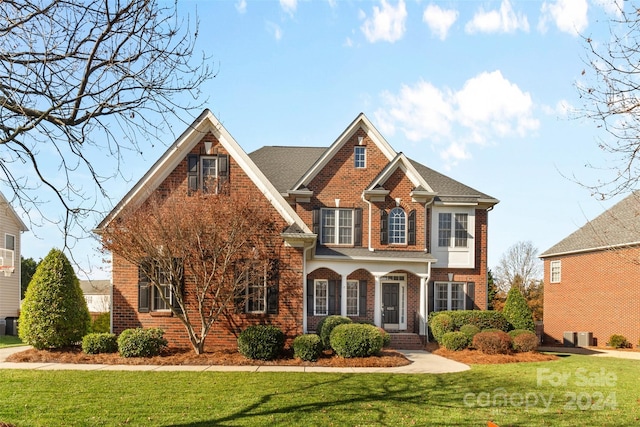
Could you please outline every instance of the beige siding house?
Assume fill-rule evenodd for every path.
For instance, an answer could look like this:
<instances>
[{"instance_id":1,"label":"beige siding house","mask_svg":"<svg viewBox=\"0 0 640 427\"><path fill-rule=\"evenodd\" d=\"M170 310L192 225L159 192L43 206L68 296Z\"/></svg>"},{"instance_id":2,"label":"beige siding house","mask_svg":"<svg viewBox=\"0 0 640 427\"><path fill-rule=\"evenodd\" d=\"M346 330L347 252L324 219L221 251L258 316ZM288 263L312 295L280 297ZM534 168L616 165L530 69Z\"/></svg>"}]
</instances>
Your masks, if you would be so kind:
<instances>
[{"instance_id":1,"label":"beige siding house","mask_svg":"<svg viewBox=\"0 0 640 427\"><path fill-rule=\"evenodd\" d=\"M0 293L0 319L18 316L20 301L20 284L21 276L20 265L21 243L21 233L29 230L28 229L4 196L0 192L0 270Z\"/></svg>"}]
</instances>

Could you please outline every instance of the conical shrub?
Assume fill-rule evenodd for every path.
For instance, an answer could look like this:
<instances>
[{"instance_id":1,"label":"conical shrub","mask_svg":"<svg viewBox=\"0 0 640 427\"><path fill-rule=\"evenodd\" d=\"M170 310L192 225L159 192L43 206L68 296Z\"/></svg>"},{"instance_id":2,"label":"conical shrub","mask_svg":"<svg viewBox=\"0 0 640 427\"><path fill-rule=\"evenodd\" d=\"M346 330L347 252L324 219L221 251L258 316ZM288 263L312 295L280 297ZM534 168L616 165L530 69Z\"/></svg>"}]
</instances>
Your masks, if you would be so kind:
<instances>
[{"instance_id":1,"label":"conical shrub","mask_svg":"<svg viewBox=\"0 0 640 427\"><path fill-rule=\"evenodd\" d=\"M512 286L507 295L505 305L503 309L503 314L506 319L511 325L513 329L521 329L535 332L535 325L533 320L532 313L527 303L518 286Z\"/></svg>"},{"instance_id":2,"label":"conical shrub","mask_svg":"<svg viewBox=\"0 0 640 427\"><path fill-rule=\"evenodd\" d=\"M90 328L90 315L77 278L69 261L62 251L53 248L39 265L27 289L19 320L19 335L23 342L27 343L38 349L55 348L60 348L79 343Z\"/></svg>"}]
</instances>

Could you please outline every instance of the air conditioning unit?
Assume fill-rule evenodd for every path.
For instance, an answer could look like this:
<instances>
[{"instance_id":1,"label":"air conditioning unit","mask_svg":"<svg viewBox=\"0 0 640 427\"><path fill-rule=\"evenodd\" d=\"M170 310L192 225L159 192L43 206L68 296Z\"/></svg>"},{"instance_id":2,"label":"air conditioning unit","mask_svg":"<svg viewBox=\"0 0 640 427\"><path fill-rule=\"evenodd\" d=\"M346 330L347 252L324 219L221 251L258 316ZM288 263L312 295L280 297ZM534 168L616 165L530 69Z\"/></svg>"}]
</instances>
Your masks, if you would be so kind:
<instances>
[{"instance_id":1,"label":"air conditioning unit","mask_svg":"<svg viewBox=\"0 0 640 427\"><path fill-rule=\"evenodd\" d=\"M591 332L578 332L577 346L580 347L589 347L593 345L593 333Z\"/></svg>"},{"instance_id":2,"label":"air conditioning unit","mask_svg":"<svg viewBox=\"0 0 640 427\"><path fill-rule=\"evenodd\" d=\"M577 343L577 332L569 331L565 331L563 334L563 346L566 347L575 347Z\"/></svg>"}]
</instances>

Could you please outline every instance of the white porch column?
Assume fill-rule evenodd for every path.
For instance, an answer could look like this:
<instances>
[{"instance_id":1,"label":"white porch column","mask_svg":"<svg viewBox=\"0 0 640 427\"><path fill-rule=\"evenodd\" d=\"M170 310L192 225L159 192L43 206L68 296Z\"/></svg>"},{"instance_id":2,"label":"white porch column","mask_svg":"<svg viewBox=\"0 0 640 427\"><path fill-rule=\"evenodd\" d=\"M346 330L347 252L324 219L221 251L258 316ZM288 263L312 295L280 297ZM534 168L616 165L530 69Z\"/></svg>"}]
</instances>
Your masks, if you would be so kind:
<instances>
[{"instance_id":1,"label":"white porch column","mask_svg":"<svg viewBox=\"0 0 640 427\"><path fill-rule=\"evenodd\" d=\"M375 282L374 287L374 324L379 327L382 327L382 297L380 277L382 277L378 275L374 275Z\"/></svg>"},{"instance_id":2,"label":"white porch column","mask_svg":"<svg viewBox=\"0 0 640 427\"><path fill-rule=\"evenodd\" d=\"M340 309L341 313L341 316L346 317L347 315L347 276L348 275L344 274L341 277L341 305Z\"/></svg>"},{"instance_id":3,"label":"white porch column","mask_svg":"<svg viewBox=\"0 0 640 427\"><path fill-rule=\"evenodd\" d=\"M426 333L425 326L428 313L427 312L427 306L428 290L427 283L428 275L419 275L420 279L419 296L419 335L425 335Z\"/></svg>"}]
</instances>

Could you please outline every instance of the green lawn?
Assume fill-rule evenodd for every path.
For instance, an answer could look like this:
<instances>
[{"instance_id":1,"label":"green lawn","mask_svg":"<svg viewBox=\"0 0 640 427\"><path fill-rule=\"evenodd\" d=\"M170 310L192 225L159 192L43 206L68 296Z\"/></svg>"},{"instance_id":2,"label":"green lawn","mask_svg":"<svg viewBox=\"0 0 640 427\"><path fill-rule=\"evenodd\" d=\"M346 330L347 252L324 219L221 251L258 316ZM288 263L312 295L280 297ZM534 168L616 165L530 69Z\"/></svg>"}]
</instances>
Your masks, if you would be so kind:
<instances>
[{"instance_id":1,"label":"green lawn","mask_svg":"<svg viewBox=\"0 0 640 427\"><path fill-rule=\"evenodd\" d=\"M38 371L0 370L0 420L19 426L199 426L222 425L233 426L258 425L333 426L423 425L446 426L485 426L489 418L502 426L638 426L640 422L640 364L636 361L573 355L553 362L486 366L475 366L468 372L440 375L343 374L310 373L132 372Z\"/></svg>"},{"instance_id":2,"label":"green lawn","mask_svg":"<svg viewBox=\"0 0 640 427\"><path fill-rule=\"evenodd\" d=\"M0 348L6 347L10 347L18 345L24 345L21 340L17 336L3 335L1 336L0 337Z\"/></svg>"}]
</instances>

